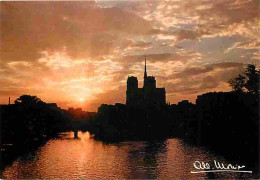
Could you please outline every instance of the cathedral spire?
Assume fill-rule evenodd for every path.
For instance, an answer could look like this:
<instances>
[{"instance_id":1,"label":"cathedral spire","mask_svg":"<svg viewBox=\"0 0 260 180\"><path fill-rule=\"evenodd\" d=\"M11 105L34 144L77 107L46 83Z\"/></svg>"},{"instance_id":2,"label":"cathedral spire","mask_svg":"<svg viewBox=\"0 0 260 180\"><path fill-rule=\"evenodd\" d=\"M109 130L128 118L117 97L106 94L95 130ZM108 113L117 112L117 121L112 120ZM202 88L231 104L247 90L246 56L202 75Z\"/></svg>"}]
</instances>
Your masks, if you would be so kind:
<instances>
[{"instance_id":1,"label":"cathedral spire","mask_svg":"<svg viewBox=\"0 0 260 180\"><path fill-rule=\"evenodd\" d=\"M146 54L145 57L145 67L144 74L144 78L148 78L147 77L146 64Z\"/></svg>"}]
</instances>

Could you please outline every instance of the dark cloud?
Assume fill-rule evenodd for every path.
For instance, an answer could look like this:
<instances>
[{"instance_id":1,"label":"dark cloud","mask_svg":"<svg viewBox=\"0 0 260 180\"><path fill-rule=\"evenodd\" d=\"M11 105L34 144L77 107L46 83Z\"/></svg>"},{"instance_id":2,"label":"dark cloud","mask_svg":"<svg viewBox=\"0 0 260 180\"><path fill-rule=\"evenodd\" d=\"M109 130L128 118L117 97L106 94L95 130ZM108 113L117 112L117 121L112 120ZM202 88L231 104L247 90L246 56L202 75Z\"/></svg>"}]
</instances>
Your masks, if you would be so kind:
<instances>
[{"instance_id":1,"label":"dark cloud","mask_svg":"<svg viewBox=\"0 0 260 180\"><path fill-rule=\"evenodd\" d=\"M131 45L132 47L139 48L145 48L150 46L151 44L152 46L152 42L139 41L135 43L132 43Z\"/></svg>"},{"instance_id":2,"label":"dark cloud","mask_svg":"<svg viewBox=\"0 0 260 180\"><path fill-rule=\"evenodd\" d=\"M0 58L5 61L23 60L27 61L32 60L36 60L42 56L41 52L44 51L52 52L59 51L66 47L67 54L75 58L93 57L112 53L120 38L122 42L128 35L136 36L144 34L151 30L151 25L146 21L138 16L118 8L108 8L100 9L92 2L10 2L1 2L1 37L2 49L0 53Z\"/></svg>"},{"instance_id":3,"label":"dark cloud","mask_svg":"<svg viewBox=\"0 0 260 180\"><path fill-rule=\"evenodd\" d=\"M199 38L200 38L200 34L199 34L195 31L191 30L181 29L178 28L177 30L175 27L175 30L171 30L165 29L167 30L155 29L151 29L153 30L149 31L149 35L158 35L171 36L176 37L176 40L178 41L187 40L185 39L191 40L195 40Z\"/></svg>"},{"instance_id":4,"label":"dark cloud","mask_svg":"<svg viewBox=\"0 0 260 180\"><path fill-rule=\"evenodd\" d=\"M200 89L209 89L216 88L219 84L218 80L215 78L211 76L208 76L204 77L200 86Z\"/></svg>"},{"instance_id":5,"label":"dark cloud","mask_svg":"<svg viewBox=\"0 0 260 180\"><path fill-rule=\"evenodd\" d=\"M211 65L212 67L217 68L223 68L221 69L236 67L242 67L245 65L243 63L233 62L219 62L221 63L216 63Z\"/></svg>"},{"instance_id":6,"label":"dark cloud","mask_svg":"<svg viewBox=\"0 0 260 180\"><path fill-rule=\"evenodd\" d=\"M197 36L196 32L190 30L186 30L182 29L178 31L177 36L177 40L180 41L187 39L194 40L198 38L198 34Z\"/></svg>"},{"instance_id":7,"label":"dark cloud","mask_svg":"<svg viewBox=\"0 0 260 180\"><path fill-rule=\"evenodd\" d=\"M209 72L214 70L213 67L209 66L205 67L195 67L187 68L181 72L175 74L174 77L179 78L188 77L201 74Z\"/></svg>"},{"instance_id":8,"label":"dark cloud","mask_svg":"<svg viewBox=\"0 0 260 180\"><path fill-rule=\"evenodd\" d=\"M147 61L149 61L150 63L161 62L166 62L170 61L177 62L177 61L182 62L184 63L188 61L191 56L196 56L196 54L194 53L171 53L173 54L167 53L163 53L165 54L150 54L136 55L126 56L122 58L122 60L128 62L126 63L130 63L143 62L146 55Z\"/></svg>"},{"instance_id":9,"label":"dark cloud","mask_svg":"<svg viewBox=\"0 0 260 180\"><path fill-rule=\"evenodd\" d=\"M165 85L167 92L167 93L184 94L190 94L197 93L201 90L198 85L202 82L198 79L196 79L189 77L185 78L187 79L180 79L180 81L168 83Z\"/></svg>"},{"instance_id":10,"label":"dark cloud","mask_svg":"<svg viewBox=\"0 0 260 180\"><path fill-rule=\"evenodd\" d=\"M173 75L176 78L182 78L199 75L211 72L215 70L216 70L216 68L222 69L233 68L243 68L244 64L235 62L220 62L222 63L217 63L201 66L195 67L191 67L184 69L184 70Z\"/></svg>"}]
</instances>

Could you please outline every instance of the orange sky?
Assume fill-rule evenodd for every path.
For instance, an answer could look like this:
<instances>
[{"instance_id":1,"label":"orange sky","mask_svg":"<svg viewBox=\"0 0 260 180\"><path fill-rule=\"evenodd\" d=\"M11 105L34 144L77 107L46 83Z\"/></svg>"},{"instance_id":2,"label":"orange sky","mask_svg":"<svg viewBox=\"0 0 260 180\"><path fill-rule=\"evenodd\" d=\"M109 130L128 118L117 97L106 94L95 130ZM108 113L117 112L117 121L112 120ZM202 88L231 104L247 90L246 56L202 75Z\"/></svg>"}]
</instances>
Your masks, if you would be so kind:
<instances>
[{"instance_id":1,"label":"orange sky","mask_svg":"<svg viewBox=\"0 0 260 180\"><path fill-rule=\"evenodd\" d=\"M260 54L259 21L259 1L255 0L190 0L184 1L172 0L170 1L104 1L62 2L0 2L1 13L0 66L0 104L7 104L10 96L12 101L23 94L36 95L46 102L55 102L63 108L74 107L81 107L86 110L95 111L103 103L113 104L117 102L125 103L126 77L131 75L138 76L139 87L142 86L144 55L147 55L147 64L148 74L156 77L158 87L166 87L167 101L176 103L184 99L194 101L197 95L211 91L230 91L227 81L242 71L244 63L255 63L259 65Z\"/></svg>"}]
</instances>

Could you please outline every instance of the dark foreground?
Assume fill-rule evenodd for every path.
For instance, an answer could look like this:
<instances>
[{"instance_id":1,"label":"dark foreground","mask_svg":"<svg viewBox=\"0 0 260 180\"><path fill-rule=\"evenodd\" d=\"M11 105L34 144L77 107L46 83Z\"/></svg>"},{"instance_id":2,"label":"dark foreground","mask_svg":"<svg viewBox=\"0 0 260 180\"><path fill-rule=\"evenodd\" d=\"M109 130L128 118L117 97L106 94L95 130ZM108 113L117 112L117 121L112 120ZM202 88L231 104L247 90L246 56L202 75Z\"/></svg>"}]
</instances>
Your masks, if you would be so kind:
<instances>
[{"instance_id":1,"label":"dark foreground","mask_svg":"<svg viewBox=\"0 0 260 180\"><path fill-rule=\"evenodd\" d=\"M88 131L95 135L96 138L105 142L120 142L128 140L163 141L169 138L178 138L200 147L205 147L211 151L223 155L228 161L237 162L244 162L259 178L259 166L260 162L259 149L259 94L227 92L216 92L204 94L198 97L195 105L185 100L175 105L166 105L160 108L148 107L144 108L129 107L123 104L109 105L101 105L97 113L91 114L80 111L70 111L62 110L54 104L47 104L34 97L26 96L24 100L16 104L1 106L1 169L3 169L8 165L12 164L14 160L22 155L32 151L63 131L78 130Z\"/></svg>"}]
</instances>

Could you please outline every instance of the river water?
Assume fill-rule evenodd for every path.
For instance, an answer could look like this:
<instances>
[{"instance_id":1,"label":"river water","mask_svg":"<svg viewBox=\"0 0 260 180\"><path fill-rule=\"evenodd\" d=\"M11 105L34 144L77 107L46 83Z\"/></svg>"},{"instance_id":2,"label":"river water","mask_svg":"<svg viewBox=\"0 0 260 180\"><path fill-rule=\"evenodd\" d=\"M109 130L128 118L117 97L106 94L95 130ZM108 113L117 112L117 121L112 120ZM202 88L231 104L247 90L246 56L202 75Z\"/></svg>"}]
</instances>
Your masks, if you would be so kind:
<instances>
[{"instance_id":1,"label":"river water","mask_svg":"<svg viewBox=\"0 0 260 180\"><path fill-rule=\"evenodd\" d=\"M145 141L129 141L117 143L106 143L94 140L88 132L84 133L79 132L79 138L74 140L72 131L64 134L59 138L49 140L46 144L40 147L36 151L25 154L19 157L9 166L4 169L2 173L2 178L23 179L21 178L32 179L36 178L53 179L55 178L68 179L142 179L158 178L163 179L176 178L180 179L195 178L240 178L251 177L248 173L221 172L215 173L190 173L196 170L192 164L196 161L212 162L215 160L225 163L227 163L223 157L215 155L203 148L197 147L184 143L183 140L173 138L162 141L149 142Z\"/></svg>"}]
</instances>

